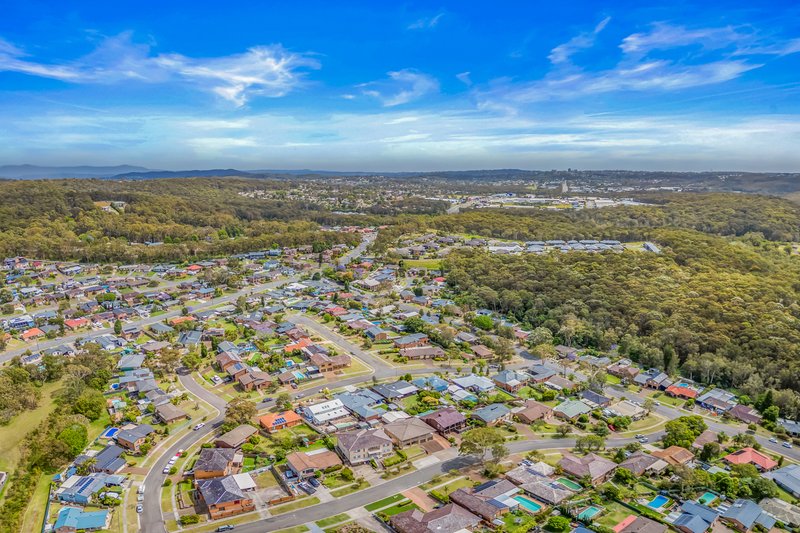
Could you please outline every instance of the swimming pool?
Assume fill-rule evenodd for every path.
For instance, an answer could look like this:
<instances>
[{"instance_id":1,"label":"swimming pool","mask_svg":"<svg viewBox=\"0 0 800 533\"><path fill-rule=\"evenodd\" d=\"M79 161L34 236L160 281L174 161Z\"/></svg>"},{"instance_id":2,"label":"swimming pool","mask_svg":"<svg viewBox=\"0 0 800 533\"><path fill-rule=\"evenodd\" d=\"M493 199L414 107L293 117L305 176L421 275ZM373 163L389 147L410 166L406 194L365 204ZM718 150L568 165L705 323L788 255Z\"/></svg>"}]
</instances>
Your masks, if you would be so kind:
<instances>
[{"instance_id":1,"label":"swimming pool","mask_svg":"<svg viewBox=\"0 0 800 533\"><path fill-rule=\"evenodd\" d=\"M714 502L719 497L715 494L707 491L698 498L697 502L704 505L708 505Z\"/></svg>"},{"instance_id":2,"label":"swimming pool","mask_svg":"<svg viewBox=\"0 0 800 533\"><path fill-rule=\"evenodd\" d=\"M577 518L580 520L591 520L595 516L602 511L602 509L594 506L590 506L582 511Z\"/></svg>"},{"instance_id":3,"label":"swimming pool","mask_svg":"<svg viewBox=\"0 0 800 533\"><path fill-rule=\"evenodd\" d=\"M519 495L512 498L519 503L523 508L532 513L537 513L542 509L542 505L524 496Z\"/></svg>"},{"instance_id":4,"label":"swimming pool","mask_svg":"<svg viewBox=\"0 0 800 533\"><path fill-rule=\"evenodd\" d=\"M582 489L581 485L565 477L562 477L555 480L559 483L563 485L567 488L574 491L581 491Z\"/></svg>"},{"instance_id":5,"label":"swimming pool","mask_svg":"<svg viewBox=\"0 0 800 533\"><path fill-rule=\"evenodd\" d=\"M118 432L120 428L112 427L107 429L106 429L101 436L103 438L109 439L114 437Z\"/></svg>"},{"instance_id":6,"label":"swimming pool","mask_svg":"<svg viewBox=\"0 0 800 533\"><path fill-rule=\"evenodd\" d=\"M647 503L647 506L655 510L661 510L666 504L670 502L670 499L662 495L657 495L654 499Z\"/></svg>"}]
</instances>

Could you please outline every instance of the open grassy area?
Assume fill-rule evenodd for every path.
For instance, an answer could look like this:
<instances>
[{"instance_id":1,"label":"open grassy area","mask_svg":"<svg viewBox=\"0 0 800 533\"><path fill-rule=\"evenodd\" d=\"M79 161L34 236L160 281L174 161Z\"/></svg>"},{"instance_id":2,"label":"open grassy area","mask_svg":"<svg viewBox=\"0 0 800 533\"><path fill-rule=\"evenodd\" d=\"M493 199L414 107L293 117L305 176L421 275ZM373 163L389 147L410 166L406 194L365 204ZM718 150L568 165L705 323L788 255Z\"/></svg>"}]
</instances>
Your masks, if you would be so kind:
<instances>
[{"instance_id":1,"label":"open grassy area","mask_svg":"<svg viewBox=\"0 0 800 533\"><path fill-rule=\"evenodd\" d=\"M27 411L17 416L6 426L0 426L0 471L13 472L19 462L20 456L19 445L29 431L40 424L52 411L54 402L53 395L61 386L61 381L44 384L41 389L41 397L38 407L31 411Z\"/></svg>"},{"instance_id":2,"label":"open grassy area","mask_svg":"<svg viewBox=\"0 0 800 533\"><path fill-rule=\"evenodd\" d=\"M388 516L392 516L406 511L420 508L415 504L409 500L398 504L383 510L379 512Z\"/></svg>"},{"instance_id":3,"label":"open grassy area","mask_svg":"<svg viewBox=\"0 0 800 533\"><path fill-rule=\"evenodd\" d=\"M331 490L331 495L337 498L362 490L370 486L368 482L365 481L361 484L354 484L335 490Z\"/></svg>"},{"instance_id":4,"label":"open grassy area","mask_svg":"<svg viewBox=\"0 0 800 533\"><path fill-rule=\"evenodd\" d=\"M350 519L349 515L345 513L340 514L320 520L315 522L316 525L324 528L330 526L344 522Z\"/></svg>"},{"instance_id":5,"label":"open grassy area","mask_svg":"<svg viewBox=\"0 0 800 533\"><path fill-rule=\"evenodd\" d=\"M319 497L311 497L309 498L304 498L294 501L290 503L270 508L271 514L275 515L284 513L292 511L320 503Z\"/></svg>"},{"instance_id":6,"label":"open grassy area","mask_svg":"<svg viewBox=\"0 0 800 533\"><path fill-rule=\"evenodd\" d=\"M601 525L611 528L628 516L635 513L632 511L615 502L605 502L603 506L605 510L596 521Z\"/></svg>"},{"instance_id":7,"label":"open grassy area","mask_svg":"<svg viewBox=\"0 0 800 533\"><path fill-rule=\"evenodd\" d=\"M437 489L435 489L445 494L449 494L460 488L470 487L473 485L473 481L470 478L466 477L465 478L457 479Z\"/></svg>"},{"instance_id":8,"label":"open grassy area","mask_svg":"<svg viewBox=\"0 0 800 533\"><path fill-rule=\"evenodd\" d=\"M404 261L406 268L422 268L433 269L437 270L441 269L441 259L408 259Z\"/></svg>"},{"instance_id":9,"label":"open grassy area","mask_svg":"<svg viewBox=\"0 0 800 533\"><path fill-rule=\"evenodd\" d=\"M23 517L23 523L21 531L40 531L44 517L44 513L49 493L49 488L52 475L45 474L40 477L33 494L30 502Z\"/></svg>"},{"instance_id":10,"label":"open grassy area","mask_svg":"<svg viewBox=\"0 0 800 533\"><path fill-rule=\"evenodd\" d=\"M309 531L308 527L304 525L299 525L301 526L296 526L291 528L283 529L276 532L274 533L304 533L308 531Z\"/></svg>"},{"instance_id":11,"label":"open grassy area","mask_svg":"<svg viewBox=\"0 0 800 533\"><path fill-rule=\"evenodd\" d=\"M365 506L365 510L372 512L398 502L406 498L401 493L393 495Z\"/></svg>"},{"instance_id":12,"label":"open grassy area","mask_svg":"<svg viewBox=\"0 0 800 533\"><path fill-rule=\"evenodd\" d=\"M536 522L535 517L523 511L515 511L506 514L502 519L505 525L504 526L503 531L510 533L526 533L530 530L532 530Z\"/></svg>"}]
</instances>

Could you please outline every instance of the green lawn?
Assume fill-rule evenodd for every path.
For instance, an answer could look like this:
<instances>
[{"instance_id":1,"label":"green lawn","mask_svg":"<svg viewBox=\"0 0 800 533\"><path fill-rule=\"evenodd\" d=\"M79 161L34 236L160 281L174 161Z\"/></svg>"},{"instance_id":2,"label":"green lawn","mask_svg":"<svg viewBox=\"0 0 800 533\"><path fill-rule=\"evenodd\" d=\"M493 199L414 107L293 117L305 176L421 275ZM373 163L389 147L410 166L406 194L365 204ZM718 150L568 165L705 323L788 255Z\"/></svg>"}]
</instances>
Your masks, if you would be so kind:
<instances>
[{"instance_id":1,"label":"green lawn","mask_svg":"<svg viewBox=\"0 0 800 533\"><path fill-rule=\"evenodd\" d=\"M400 494L393 495L365 506L365 510L372 512L400 501L405 499L404 495Z\"/></svg>"},{"instance_id":2,"label":"green lawn","mask_svg":"<svg viewBox=\"0 0 800 533\"><path fill-rule=\"evenodd\" d=\"M628 516L636 513L615 502L605 502L603 506L605 510L596 521L601 525L611 528Z\"/></svg>"},{"instance_id":3,"label":"green lawn","mask_svg":"<svg viewBox=\"0 0 800 533\"><path fill-rule=\"evenodd\" d=\"M406 502L401 502L401 503L388 508L381 511L380 512L388 516L392 516L406 511L420 508L415 504L409 500Z\"/></svg>"},{"instance_id":4,"label":"green lawn","mask_svg":"<svg viewBox=\"0 0 800 533\"><path fill-rule=\"evenodd\" d=\"M502 531L509 533L526 533L530 530L532 530L536 522L536 518L530 514L522 511L515 511L506 514L502 519L505 525Z\"/></svg>"},{"instance_id":5,"label":"green lawn","mask_svg":"<svg viewBox=\"0 0 800 533\"><path fill-rule=\"evenodd\" d=\"M369 482L364 481L362 485L355 484L331 491L331 495L337 498L353 493L366 488L370 486Z\"/></svg>"},{"instance_id":6,"label":"green lawn","mask_svg":"<svg viewBox=\"0 0 800 533\"><path fill-rule=\"evenodd\" d=\"M44 517L44 512L49 492L50 482L52 478L52 474L45 474L40 477L35 488L34 492L23 517L23 525L21 531L40 531Z\"/></svg>"},{"instance_id":7,"label":"green lawn","mask_svg":"<svg viewBox=\"0 0 800 533\"><path fill-rule=\"evenodd\" d=\"M448 483L440 488L435 489L445 494L449 494L460 488L470 487L473 485L473 481L470 479L465 477Z\"/></svg>"},{"instance_id":8,"label":"green lawn","mask_svg":"<svg viewBox=\"0 0 800 533\"><path fill-rule=\"evenodd\" d=\"M280 514L292 511L320 503L319 498L315 497L305 498L286 504L270 508L270 513L274 515Z\"/></svg>"},{"instance_id":9,"label":"green lawn","mask_svg":"<svg viewBox=\"0 0 800 533\"><path fill-rule=\"evenodd\" d=\"M350 519L350 515L343 513L338 515L323 519L315 522L316 525L323 528L344 522Z\"/></svg>"},{"instance_id":10,"label":"green lawn","mask_svg":"<svg viewBox=\"0 0 800 533\"><path fill-rule=\"evenodd\" d=\"M404 265L408 268L424 268L437 270L441 269L441 259L408 259L404 261Z\"/></svg>"},{"instance_id":11,"label":"green lawn","mask_svg":"<svg viewBox=\"0 0 800 533\"><path fill-rule=\"evenodd\" d=\"M296 526L291 528L283 529L276 532L274 533L304 533L310 530L309 529L308 527L304 525L299 525L301 526Z\"/></svg>"},{"instance_id":12,"label":"green lawn","mask_svg":"<svg viewBox=\"0 0 800 533\"><path fill-rule=\"evenodd\" d=\"M53 394L61 387L61 382L46 383L41 389L41 398L37 408L23 413L14 417L8 425L0 427L0 471L13 472L19 462L20 456L19 445L29 431L39 425L51 412L54 404Z\"/></svg>"}]
</instances>

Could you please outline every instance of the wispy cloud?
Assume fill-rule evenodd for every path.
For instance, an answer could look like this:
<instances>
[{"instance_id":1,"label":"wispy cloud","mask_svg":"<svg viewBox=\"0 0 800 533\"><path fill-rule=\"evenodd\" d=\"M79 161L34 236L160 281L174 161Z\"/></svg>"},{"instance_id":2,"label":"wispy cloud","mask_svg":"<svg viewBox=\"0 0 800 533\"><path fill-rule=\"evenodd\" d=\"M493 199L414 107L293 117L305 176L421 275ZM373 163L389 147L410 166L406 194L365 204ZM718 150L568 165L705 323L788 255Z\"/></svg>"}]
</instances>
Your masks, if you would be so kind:
<instances>
[{"instance_id":1,"label":"wispy cloud","mask_svg":"<svg viewBox=\"0 0 800 533\"><path fill-rule=\"evenodd\" d=\"M465 71L460 73L456 75L456 78L463 83L468 86L472 86L471 74L469 71Z\"/></svg>"},{"instance_id":2,"label":"wispy cloud","mask_svg":"<svg viewBox=\"0 0 800 533\"><path fill-rule=\"evenodd\" d=\"M445 14L441 12L431 17L423 17L418 19L412 23L407 26L407 29L411 30L432 29L436 27L444 16Z\"/></svg>"},{"instance_id":3,"label":"wispy cloud","mask_svg":"<svg viewBox=\"0 0 800 533\"><path fill-rule=\"evenodd\" d=\"M137 81L147 83L181 82L196 88L204 88L238 106L243 106L252 96L278 97L283 96L301 84L306 70L319 68L319 61L307 55L291 52L279 45L253 47L240 54L211 58L191 58L177 53L153 54L150 45L134 43L130 32L107 38L90 54L63 64L37 62L21 49L0 39L0 71L11 71L78 84L112 84L124 81Z\"/></svg>"},{"instance_id":4,"label":"wispy cloud","mask_svg":"<svg viewBox=\"0 0 800 533\"><path fill-rule=\"evenodd\" d=\"M581 50L590 48L594 46L597 35L606 27L611 20L611 17L606 17L596 25L592 31L580 33L568 41L553 48L548 58L554 64L561 64L569 62L574 54Z\"/></svg>"},{"instance_id":5,"label":"wispy cloud","mask_svg":"<svg viewBox=\"0 0 800 533\"><path fill-rule=\"evenodd\" d=\"M481 106L497 109L521 104L551 100L568 100L592 95L631 91L657 93L679 90L727 82L763 66L763 55L783 55L800 52L800 39L783 42L771 40L749 28L739 28L731 26L693 29L661 23L652 24L649 30L631 34L621 40L619 48L622 54L616 65L608 69L593 70L590 65L575 64L572 57L576 52L593 47L597 36L611 20L607 17L590 31L584 32L551 50L549 57L553 67L546 75L536 80L521 81L506 79L497 80L487 88L476 89L475 93ZM680 50L689 47L690 53Z\"/></svg>"},{"instance_id":6,"label":"wispy cloud","mask_svg":"<svg viewBox=\"0 0 800 533\"><path fill-rule=\"evenodd\" d=\"M385 107L393 107L414 101L439 90L439 82L431 76L413 69L404 69L402 70L388 72L388 79L366 83L359 86L364 94L380 100Z\"/></svg>"}]
</instances>

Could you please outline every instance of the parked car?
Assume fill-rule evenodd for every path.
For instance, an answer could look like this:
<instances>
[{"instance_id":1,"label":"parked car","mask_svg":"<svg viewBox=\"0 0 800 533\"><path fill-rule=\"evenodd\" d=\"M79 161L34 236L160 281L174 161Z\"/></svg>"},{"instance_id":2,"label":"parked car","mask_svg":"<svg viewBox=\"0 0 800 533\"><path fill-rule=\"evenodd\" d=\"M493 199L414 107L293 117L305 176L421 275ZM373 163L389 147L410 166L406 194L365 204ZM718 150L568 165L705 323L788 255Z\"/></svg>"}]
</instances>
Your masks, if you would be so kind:
<instances>
[{"instance_id":1,"label":"parked car","mask_svg":"<svg viewBox=\"0 0 800 533\"><path fill-rule=\"evenodd\" d=\"M221 532L233 530L235 526L231 524L226 524L228 525L223 525L218 527L216 530L217 532Z\"/></svg>"},{"instance_id":2,"label":"parked car","mask_svg":"<svg viewBox=\"0 0 800 533\"><path fill-rule=\"evenodd\" d=\"M143 505L139 504L138 506L137 504L136 511L138 513L142 513L143 511Z\"/></svg>"},{"instance_id":3,"label":"parked car","mask_svg":"<svg viewBox=\"0 0 800 533\"><path fill-rule=\"evenodd\" d=\"M170 466L166 466L162 471L163 474L169 474L170 468Z\"/></svg>"},{"instance_id":4,"label":"parked car","mask_svg":"<svg viewBox=\"0 0 800 533\"><path fill-rule=\"evenodd\" d=\"M313 477L312 477L307 481L314 487L319 487L320 485L320 483L317 478Z\"/></svg>"}]
</instances>

